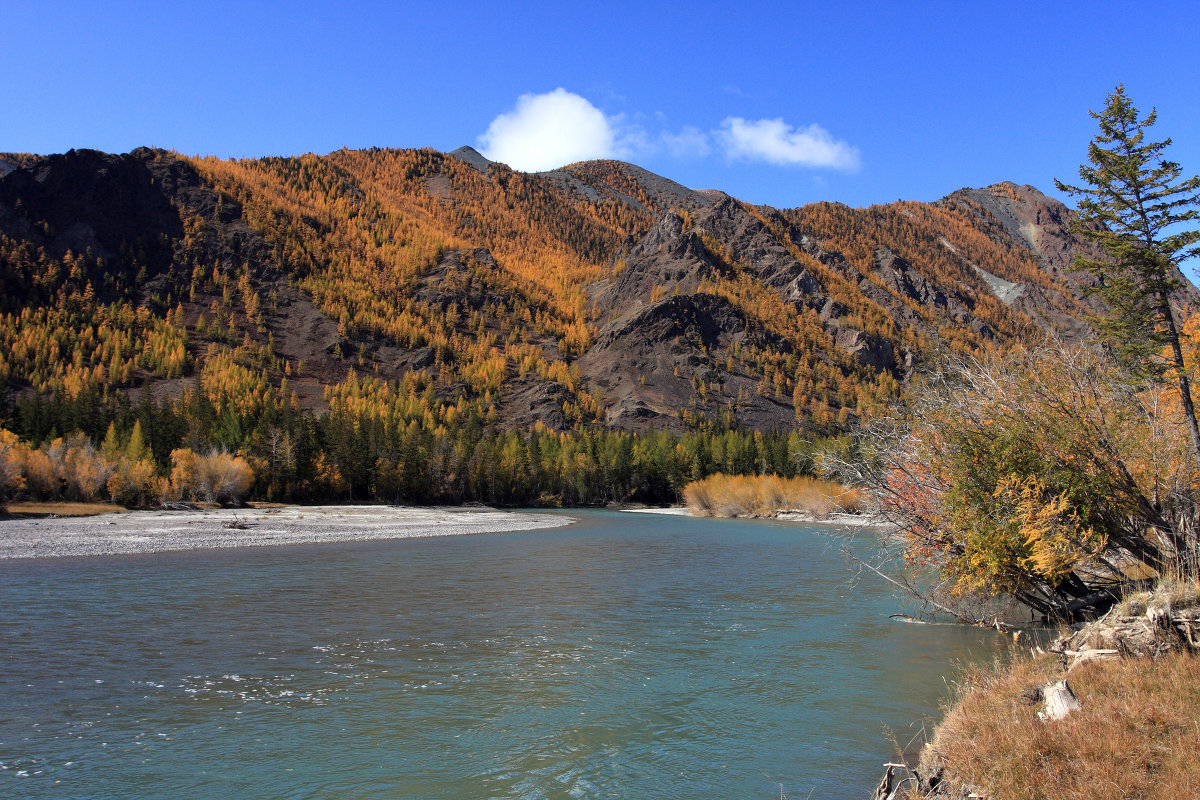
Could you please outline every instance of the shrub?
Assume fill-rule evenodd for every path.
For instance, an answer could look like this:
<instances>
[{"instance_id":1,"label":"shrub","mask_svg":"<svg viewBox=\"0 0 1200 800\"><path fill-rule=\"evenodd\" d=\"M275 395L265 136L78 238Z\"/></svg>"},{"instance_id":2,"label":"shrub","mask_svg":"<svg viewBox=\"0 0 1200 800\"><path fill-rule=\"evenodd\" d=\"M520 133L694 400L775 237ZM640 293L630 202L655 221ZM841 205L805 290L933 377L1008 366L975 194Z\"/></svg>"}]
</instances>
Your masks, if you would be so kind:
<instances>
[{"instance_id":1,"label":"shrub","mask_svg":"<svg viewBox=\"0 0 1200 800\"><path fill-rule=\"evenodd\" d=\"M241 457L222 451L202 456L187 448L180 448L172 452L171 456L173 464L169 494L178 497L189 496L194 499L210 503L223 503L238 502L248 493L254 482L254 474L249 464Z\"/></svg>"},{"instance_id":2,"label":"shrub","mask_svg":"<svg viewBox=\"0 0 1200 800\"><path fill-rule=\"evenodd\" d=\"M113 466L95 447L90 440L82 432L76 432L67 438L58 464L66 498L84 502L94 500L106 486L113 472Z\"/></svg>"},{"instance_id":3,"label":"shrub","mask_svg":"<svg viewBox=\"0 0 1200 800\"><path fill-rule=\"evenodd\" d=\"M741 517L762 517L771 516L780 511L800 511L822 518L835 511L854 512L861 510L863 499L861 493L838 484L809 477L784 478L776 475L751 476L715 474L687 485L683 491L684 500L692 513L702 516Z\"/></svg>"},{"instance_id":4,"label":"shrub","mask_svg":"<svg viewBox=\"0 0 1200 800\"><path fill-rule=\"evenodd\" d=\"M147 460L132 460L123 457L118 460L107 483L107 488L114 503L130 506L145 506L150 498L158 496L158 481L154 464Z\"/></svg>"},{"instance_id":5,"label":"shrub","mask_svg":"<svg viewBox=\"0 0 1200 800\"><path fill-rule=\"evenodd\" d=\"M1195 574L1198 564L1195 530L1198 479L1177 398L1158 385L1140 383L1114 365L1106 353L1095 346L1050 343L947 364L911 388L908 410L897 420L877 420L864 434L867 457L846 471L850 478L873 488L883 511L905 540L909 564L934 566L957 594L1009 594L1047 615L1068 619L1110 606L1132 575Z\"/></svg>"},{"instance_id":6,"label":"shrub","mask_svg":"<svg viewBox=\"0 0 1200 800\"><path fill-rule=\"evenodd\" d=\"M237 502L248 493L254 482L253 472L248 463L239 456L232 456L225 452L216 452L201 461L201 473L203 477L203 488L210 502Z\"/></svg>"},{"instance_id":7,"label":"shrub","mask_svg":"<svg viewBox=\"0 0 1200 800\"><path fill-rule=\"evenodd\" d=\"M25 485L25 479L23 473L24 458L27 450L15 434L6 430L0 430L0 508L4 507Z\"/></svg>"}]
</instances>

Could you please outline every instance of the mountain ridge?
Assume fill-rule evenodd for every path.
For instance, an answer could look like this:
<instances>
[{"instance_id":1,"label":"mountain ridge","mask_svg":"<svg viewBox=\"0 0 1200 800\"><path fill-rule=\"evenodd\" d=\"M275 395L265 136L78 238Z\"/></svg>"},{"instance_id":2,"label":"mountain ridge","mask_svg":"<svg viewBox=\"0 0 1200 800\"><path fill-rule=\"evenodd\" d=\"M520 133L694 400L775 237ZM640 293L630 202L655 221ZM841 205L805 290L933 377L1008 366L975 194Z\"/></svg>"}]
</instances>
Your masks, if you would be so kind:
<instances>
[{"instance_id":1,"label":"mountain ridge","mask_svg":"<svg viewBox=\"0 0 1200 800\"><path fill-rule=\"evenodd\" d=\"M152 329L186 354L169 370L136 353L99 377L96 356L77 340L63 342L56 355L102 389L149 385L159 395L179 394L224 353L277 389L284 380L304 408L326 408L328 390L354 372L393 381L421 372L448 403L465 396L493 408L502 424L559 429L596 425L634 431L685 430L712 424L779 430L802 426L831 431L886 408L922 357L936 350L979 352L1047 333L1069 339L1090 335L1086 317L1102 310L1069 264L1075 252L1095 252L1070 231L1070 209L1033 188L1004 182L980 189L961 189L933 203L902 202L859 209L823 202L788 210L751 205L716 191L696 191L624 161L584 161L544 173L518 173L466 147L451 152L381 149L238 161L190 158L146 147L121 156L81 150L55 156L0 157L7 171L0 178L0 268L9 344L35 336L19 318L20 308L55 310L71 304L125 304L145 311L136 336ZM0 372L16 394L62 388L52 357L16 350L0 364ZM1178 302L1193 309L1200 293L1186 283Z\"/></svg>"}]
</instances>

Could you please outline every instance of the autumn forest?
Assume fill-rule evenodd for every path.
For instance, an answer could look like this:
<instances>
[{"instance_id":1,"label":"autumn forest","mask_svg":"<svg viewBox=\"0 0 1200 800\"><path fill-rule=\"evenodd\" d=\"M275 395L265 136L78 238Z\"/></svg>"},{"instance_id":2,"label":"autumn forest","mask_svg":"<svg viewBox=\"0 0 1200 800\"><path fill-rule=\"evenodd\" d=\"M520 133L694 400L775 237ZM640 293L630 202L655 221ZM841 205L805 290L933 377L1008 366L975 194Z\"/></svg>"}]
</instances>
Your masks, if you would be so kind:
<instances>
[{"instance_id":1,"label":"autumn forest","mask_svg":"<svg viewBox=\"0 0 1200 800\"><path fill-rule=\"evenodd\" d=\"M714 474L811 474L819 452L851 451L850 431L889 412L905 382L937 356L976 356L1035 335L1078 336L1090 307L1078 277L1063 268L1062 253L1088 246L1068 231L1065 208L1029 188L1008 184L960 192L936 203L903 202L857 210L828 202L786 211L748 205L716 192L697 192L618 161L583 162L551 173L520 174L464 148L451 155L428 150L342 150L328 155L228 161L146 149L118 156L82 150L49 157L7 155L0 189L0 376L8 387L1 410L9 495L103 499L132 505L208 498L574 505L678 501L684 484Z\"/></svg>"}]
</instances>

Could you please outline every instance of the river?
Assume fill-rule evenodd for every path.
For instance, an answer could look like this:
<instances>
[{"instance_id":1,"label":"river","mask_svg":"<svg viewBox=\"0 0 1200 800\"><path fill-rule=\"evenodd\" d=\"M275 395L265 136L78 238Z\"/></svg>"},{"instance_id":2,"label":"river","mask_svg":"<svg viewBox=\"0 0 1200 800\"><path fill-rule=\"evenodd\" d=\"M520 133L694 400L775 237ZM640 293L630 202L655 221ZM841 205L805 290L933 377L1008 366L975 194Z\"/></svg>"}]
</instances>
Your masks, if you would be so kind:
<instances>
[{"instance_id":1,"label":"river","mask_svg":"<svg viewBox=\"0 0 1200 800\"><path fill-rule=\"evenodd\" d=\"M0 796L31 798L454 798L685 798L689 800L865 798L896 745L918 747L922 720L936 714L958 663L992 659L1007 647L1005 638L986 629L896 623L888 614L908 608L874 575L857 581L839 540L816 528L777 522L711 520L611 512L570 512L580 521L563 529L440 538L0 562Z\"/></svg>"}]
</instances>

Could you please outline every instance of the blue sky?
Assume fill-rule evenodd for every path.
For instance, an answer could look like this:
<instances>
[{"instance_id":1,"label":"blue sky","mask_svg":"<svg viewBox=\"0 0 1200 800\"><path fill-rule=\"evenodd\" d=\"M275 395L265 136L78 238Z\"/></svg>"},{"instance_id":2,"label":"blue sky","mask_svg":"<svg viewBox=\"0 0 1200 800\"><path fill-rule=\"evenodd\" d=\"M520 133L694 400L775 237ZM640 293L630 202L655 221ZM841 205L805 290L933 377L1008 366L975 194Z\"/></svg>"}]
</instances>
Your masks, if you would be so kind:
<instances>
[{"instance_id":1,"label":"blue sky","mask_svg":"<svg viewBox=\"0 0 1200 800\"><path fill-rule=\"evenodd\" d=\"M825 199L860 205L904 199L933 200L958 188L1011 180L1051 191L1053 178L1072 179L1095 127L1087 109L1098 109L1119 81L1142 111L1159 108L1158 134L1176 139L1171 155L1190 173L1200 172L1200 3L650 3L357 3L76 3L9 1L4 4L0 73L7 77L0 119L0 151L60 152L76 146L123 152L144 144L224 157L326 152L345 146L432 147L447 151L465 143L537 168L537 158L619 156L695 188L720 188L748 201L785 207Z\"/></svg>"}]
</instances>

